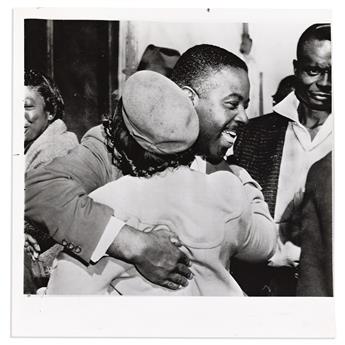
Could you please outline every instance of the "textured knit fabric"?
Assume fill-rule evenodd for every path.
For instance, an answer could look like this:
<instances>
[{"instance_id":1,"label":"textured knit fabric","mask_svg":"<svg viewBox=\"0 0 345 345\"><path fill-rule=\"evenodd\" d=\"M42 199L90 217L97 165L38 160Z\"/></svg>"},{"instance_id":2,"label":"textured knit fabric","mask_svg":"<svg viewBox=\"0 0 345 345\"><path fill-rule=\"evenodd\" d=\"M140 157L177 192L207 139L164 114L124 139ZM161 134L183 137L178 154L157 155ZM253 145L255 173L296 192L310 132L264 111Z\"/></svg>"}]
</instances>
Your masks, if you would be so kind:
<instances>
[{"instance_id":1,"label":"textured knit fabric","mask_svg":"<svg viewBox=\"0 0 345 345\"><path fill-rule=\"evenodd\" d=\"M252 186L246 186L233 173L221 171L208 175L194 171L186 167L181 167L175 170L169 169L150 178L137 178L126 176L97 190L90 195L95 201L103 203L116 209L117 215L135 228L145 231L158 230L159 226L168 228L176 233L184 245L183 249L190 256L192 263L191 269L194 276L187 287L176 291L163 288L150 283L141 276L133 266L109 257L102 258L97 264L86 267L68 255L62 254L54 269L47 290L48 294L74 294L113 293L127 295L204 295L243 296L243 292L228 270L231 256L236 256L249 262L265 261L275 252L276 234L274 225L260 191Z\"/></svg>"},{"instance_id":2,"label":"textured knit fabric","mask_svg":"<svg viewBox=\"0 0 345 345\"><path fill-rule=\"evenodd\" d=\"M229 163L238 165L246 169L255 180L261 185L265 200L268 204L271 215L274 215L281 161L286 131L289 121L288 119L275 113L273 113L258 118L252 119L246 127L242 127L235 144L234 155L229 157Z\"/></svg>"}]
</instances>

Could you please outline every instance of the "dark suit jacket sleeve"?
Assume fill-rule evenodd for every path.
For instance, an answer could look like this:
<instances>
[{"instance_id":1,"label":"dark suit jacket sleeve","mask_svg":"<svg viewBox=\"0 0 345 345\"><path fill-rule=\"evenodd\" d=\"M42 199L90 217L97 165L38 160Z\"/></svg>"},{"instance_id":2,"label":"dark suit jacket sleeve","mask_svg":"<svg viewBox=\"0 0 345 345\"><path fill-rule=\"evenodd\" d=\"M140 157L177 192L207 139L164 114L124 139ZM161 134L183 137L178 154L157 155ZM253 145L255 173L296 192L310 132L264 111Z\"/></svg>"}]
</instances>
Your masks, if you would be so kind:
<instances>
[{"instance_id":1,"label":"dark suit jacket sleeve","mask_svg":"<svg viewBox=\"0 0 345 345\"><path fill-rule=\"evenodd\" d=\"M301 221L302 238L301 245L300 276L297 287L297 295L302 296L333 296L332 271L332 161L331 154L328 155L318 162L313 165L308 174L306 185L306 190L303 203Z\"/></svg>"},{"instance_id":2,"label":"dark suit jacket sleeve","mask_svg":"<svg viewBox=\"0 0 345 345\"><path fill-rule=\"evenodd\" d=\"M26 175L25 206L25 217L34 224L48 231L50 235L59 243L72 243L74 254L88 263L110 218L113 214L113 210L107 206L95 202L87 195L92 191L108 182L111 177L111 170L106 148L103 142L90 137L65 157L58 158L44 168L36 169Z\"/></svg>"}]
</instances>

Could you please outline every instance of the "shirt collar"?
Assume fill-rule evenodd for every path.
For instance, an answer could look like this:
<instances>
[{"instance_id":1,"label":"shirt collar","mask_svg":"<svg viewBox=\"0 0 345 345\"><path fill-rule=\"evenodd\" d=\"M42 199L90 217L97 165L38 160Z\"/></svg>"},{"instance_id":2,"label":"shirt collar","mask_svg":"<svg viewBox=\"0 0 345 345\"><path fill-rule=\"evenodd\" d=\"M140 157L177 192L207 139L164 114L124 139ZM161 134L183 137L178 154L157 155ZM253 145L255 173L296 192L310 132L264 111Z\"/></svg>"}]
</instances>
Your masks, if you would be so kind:
<instances>
[{"instance_id":1,"label":"shirt collar","mask_svg":"<svg viewBox=\"0 0 345 345\"><path fill-rule=\"evenodd\" d=\"M300 123L299 119L298 110L299 103L300 103L296 96L294 92L289 93L284 99L273 107L273 111L297 123L303 127L305 127ZM326 122L327 124L328 125L323 127L331 128L333 124L333 122L332 124L333 118L332 113L330 113L324 124L325 126Z\"/></svg>"},{"instance_id":2,"label":"shirt collar","mask_svg":"<svg viewBox=\"0 0 345 345\"><path fill-rule=\"evenodd\" d=\"M273 111L293 121L298 122L299 122L299 118L297 110L300 102L299 101L296 96L294 92L289 93L284 99L273 107Z\"/></svg>"},{"instance_id":3,"label":"shirt collar","mask_svg":"<svg viewBox=\"0 0 345 345\"><path fill-rule=\"evenodd\" d=\"M204 173L206 173L206 160L204 159L200 156L195 156L195 158L191 165L191 169Z\"/></svg>"}]
</instances>

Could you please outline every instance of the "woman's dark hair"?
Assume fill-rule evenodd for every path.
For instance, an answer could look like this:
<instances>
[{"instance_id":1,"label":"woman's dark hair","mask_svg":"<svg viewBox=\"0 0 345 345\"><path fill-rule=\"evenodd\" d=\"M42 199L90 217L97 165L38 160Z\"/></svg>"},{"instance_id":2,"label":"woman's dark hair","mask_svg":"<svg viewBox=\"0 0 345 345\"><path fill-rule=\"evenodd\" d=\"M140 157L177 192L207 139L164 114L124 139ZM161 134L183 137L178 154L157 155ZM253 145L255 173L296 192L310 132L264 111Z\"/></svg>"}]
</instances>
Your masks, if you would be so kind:
<instances>
[{"instance_id":1,"label":"woman's dark hair","mask_svg":"<svg viewBox=\"0 0 345 345\"><path fill-rule=\"evenodd\" d=\"M44 100L45 104L45 110L54 116L53 122L57 119L62 119L64 114L64 104L63 99L60 92L58 88L55 84L52 79L39 72L31 70L27 70L29 71L25 71L24 78L24 85L35 89L41 95Z\"/></svg>"},{"instance_id":2,"label":"woman's dark hair","mask_svg":"<svg viewBox=\"0 0 345 345\"><path fill-rule=\"evenodd\" d=\"M170 167L176 168L182 165L187 166L194 160L195 154L193 147L180 153L169 155L161 155L149 152L140 146L130 134L124 122L122 115L122 99L120 99L115 110L114 116L111 118L106 118L103 122L103 126L105 131L108 151L112 154L112 163L119 168L124 175L130 175L140 177L149 177L156 173L161 172Z\"/></svg>"}]
</instances>

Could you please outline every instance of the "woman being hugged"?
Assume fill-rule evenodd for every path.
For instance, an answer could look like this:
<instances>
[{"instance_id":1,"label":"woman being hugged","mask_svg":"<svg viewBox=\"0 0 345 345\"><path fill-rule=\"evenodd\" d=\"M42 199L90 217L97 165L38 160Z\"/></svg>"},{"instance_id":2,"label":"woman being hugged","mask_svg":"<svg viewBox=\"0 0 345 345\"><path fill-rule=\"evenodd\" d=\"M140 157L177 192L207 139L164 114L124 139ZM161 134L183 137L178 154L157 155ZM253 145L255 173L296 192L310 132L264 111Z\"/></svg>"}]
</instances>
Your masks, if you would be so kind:
<instances>
[{"instance_id":1,"label":"woman being hugged","mask_svg":"<svg viewBox=\"0 0 345 345\"><path fill-rule=\"evenodd\" d=\"M155 233L168 228L178 236L177 245L182 245L182 249L189 257L192 263L191 270L194 277L189 281L183 276L177 289L170 289L156 285L143 277L135 266L107 256L102 257L96 264L87 266L65 253L61 253L53 268L46 294L104 294L137 295L203 295L244 296L243 291L229 272L230 259L234 256L251 261L265 261L275 252L276 234L273 221L269 214L267 204L259 202L263 195L255 187L250 193L236 175L229 172L219 171L209 175L191 169L190 165L195 157L194 144L199 136L199 123L198 116L191 101L181 89L169 79L157 73L149 71L142 71L134 74L127 81L113 118L105 127L109 150L113 156L113 162L126 175L92 192L90 196L95 201L109 206L116 210L116 216L137 229ZM253 203L252 199L259 201Z\"/></svg>"}]
</instances>

